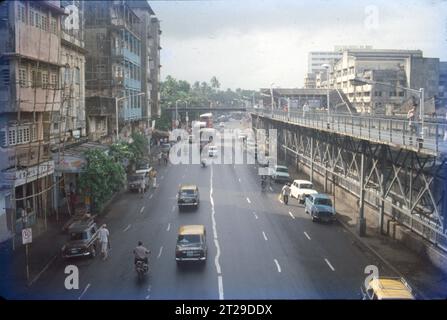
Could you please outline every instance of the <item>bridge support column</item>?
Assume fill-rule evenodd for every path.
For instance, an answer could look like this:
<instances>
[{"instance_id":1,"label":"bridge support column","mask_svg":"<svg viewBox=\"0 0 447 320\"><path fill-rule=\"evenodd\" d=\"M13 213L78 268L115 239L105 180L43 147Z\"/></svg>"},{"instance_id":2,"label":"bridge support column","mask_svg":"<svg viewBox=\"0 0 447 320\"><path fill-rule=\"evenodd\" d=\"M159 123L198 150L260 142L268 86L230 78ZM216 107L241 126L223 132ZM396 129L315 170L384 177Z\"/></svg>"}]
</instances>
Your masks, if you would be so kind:
<instances>
[{"instance_id":1,"label":"bridge support column","mask_svg":"<svg viewBox=\"0 0 447 320\"><path fill-rule=\"evenodd\" d=\"M312 136L311 139L311 144L310 149L311 155L310 172L310 180L313 184L314 165L314 140Z\"/></svg>"},{"instance_id":2,"label":"bridge support column","mask_svg":"<svg viewBox=\"0 0 447 320\"><path fill-rule=\"evenodd\" d=\"M364 217L364 197L365 193L364 182L364 152L364 148L362 148L360 167L360 192L359 215L357 223L357 227L359 236L365 236L366 232L366 221Z\"/></svg>"},{"instance_id":3,"label":"bridge support column","mask_svg":"<svg viewBox=\"0 0 447 320\"><path fill-rule=\"evenodd\" d=\"M385 180L386 166L385 160L386 158L386 149L382 147L381 150L381 157L379 162L380 174L380 193L379 214L379 230L380 234L384 234L383 226L384 222L384 213L385 195L387 183Z\"/></svg>"}]
</instances>

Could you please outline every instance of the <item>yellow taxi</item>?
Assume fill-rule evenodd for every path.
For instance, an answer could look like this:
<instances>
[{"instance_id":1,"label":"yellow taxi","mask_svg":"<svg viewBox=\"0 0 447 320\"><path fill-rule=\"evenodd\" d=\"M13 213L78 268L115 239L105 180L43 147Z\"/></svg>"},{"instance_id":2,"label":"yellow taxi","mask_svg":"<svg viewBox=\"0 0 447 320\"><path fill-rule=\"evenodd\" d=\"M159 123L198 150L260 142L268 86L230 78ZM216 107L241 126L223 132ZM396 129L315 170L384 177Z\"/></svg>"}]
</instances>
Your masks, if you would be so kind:
<instances>
[{"instance_id":1,"label":"yellow taxi","mask_svg":"<svg viewBox=\"0 0 447 320\"><path fill-rule=\"evenodd\" d=\"M175 258L178 266L181 262L189 261L196 261L205 262L207 258L206 228L202 225L184 225L179 228L175 253Z\"/></svg>"},{"instance_id":2,"label":"yellow taxi","mask_svg":"<svg viewBox=\"0 0 447 320\"><path fill-rule=\"evenodd\" d=\"M411 288L406 281L402 278L373 278L369 283L368 287L366 288L363 286L361 289L363 300L414 300L415 298L412 292Z\"/></svg>"}]
</instances>

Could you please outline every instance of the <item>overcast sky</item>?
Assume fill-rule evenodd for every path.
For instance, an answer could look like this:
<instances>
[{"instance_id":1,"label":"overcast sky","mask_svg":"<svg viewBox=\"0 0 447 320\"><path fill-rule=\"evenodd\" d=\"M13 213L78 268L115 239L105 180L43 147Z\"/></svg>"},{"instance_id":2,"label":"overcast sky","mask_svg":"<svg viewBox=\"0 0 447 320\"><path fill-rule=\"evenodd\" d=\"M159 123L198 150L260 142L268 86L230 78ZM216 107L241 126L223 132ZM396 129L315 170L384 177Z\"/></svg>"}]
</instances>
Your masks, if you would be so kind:
<instances>
[{"instance_id":1,"label":"overcast sky","mask_svg":"<svg viewBox=\"0 0 447 320\"><path fill-rule=\"evenodd\" d=\"M161 47L162 80L168 75L191 82L198 81L208 81L214 75L218 78L223 89L229 88L258 89L262 87L269 87L271 82L280 87L302 87L307 69L307 59L309 51L332 50L335 45L371 45L376 49L421 49L425 57L437 57L447 62L447 2L439 0L366 1L330 0L237 0L203 1L148 1L161 21Z\"/></svg>"}]
</instances>

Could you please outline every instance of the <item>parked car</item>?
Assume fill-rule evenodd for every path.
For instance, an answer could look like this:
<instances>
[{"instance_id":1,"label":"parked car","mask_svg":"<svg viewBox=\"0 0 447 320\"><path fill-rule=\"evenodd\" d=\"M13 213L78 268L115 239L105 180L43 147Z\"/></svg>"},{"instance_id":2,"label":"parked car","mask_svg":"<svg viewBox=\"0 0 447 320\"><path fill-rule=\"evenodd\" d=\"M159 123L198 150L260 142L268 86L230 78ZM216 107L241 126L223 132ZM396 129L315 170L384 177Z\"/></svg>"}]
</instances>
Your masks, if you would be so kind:
<instances>
[{"instance_id":1,"label":"parked car","mask_svg":"<svg viewBox=\"0 0 447 320\"><path fill-rule=\"evenodd\" d=\"M66 243L61 249L63 258L67 258L80 257L86 256L95 257L97 252L98 229L96 223L91 221L87 222L79 222L72 224L68 230L69 235L69 239Z\"/></svg>"},{"instance_id":2,"label":"parked car","mask_svg":"<svg viewBox=\"0 0 447 320\"><path fill-rule=\"evenodd\" d=\"M305 201L306 197L312 194L316 194L318 193L314 188L312 182L305 180L294 180L291 186L291 197L298 199L299 203L303 204Z\"/></svg>"},{"instance_id":3,"label":"parked car","mask_svg":"<svg viewBox=\"0 0 447 320\"><path fill-rule=\"evenodd\" d=\"M207 254L206 231L204 225L184 225L179 228L176 247L175 252L175 258L178 266L181 262L189 261L196 261L205 262L207 258Z\"/></svg>"},{"instance_id":4,"label":"parked car","mask_svg":"<svg viewBox=\"0 0 447 320\"><path fill-rule=\"evenodd\" d=\"M272 179L276 182L282 182L286 183L291 181L290 175L289 174L288 169L286 166L276 165L273 168L271 175Z\"/></svg>"},{"instance_id":5,"label":"parked car","mask_svg":"<svg viewBox=\"0 0 447 320\"><path fill-rule=\"evenodd\" d=\"M211 157L216 157L218 153L218 150L216 146L209 146L208 149L208 156Z\"/></svg>"},{"instance_id":6,"label":"parked car","mask_svg":"<svg viewBox=\"0 0 447 320\"><path fill-rule=\"evenodd\" d=\"M415 298L412 292L412 288L408 284L403 278L383 277L377 278L372 278L369 282L366 288L364 282L361 287L361 296L363 300L414 300Z\"/></svg>"},{"instance_id":7,"label":"parked car","mask_svg":"<svg viewBox=\"0 0 447 320\"><path fill-rule=\"evenodd\" d=\"M149 187L150 183L148 173L135 173L133 174L128 176L127 180L128 186L128 190L131 191L139 191L141 184L141 183L144 179L144 193Z\"/></svg>"},{"instance_id":8,"label":"parked car","mask_svg":"<svg viewBox=\"0 0 447 320\"><path fill-rule=\"evenodd\" d=\"M185 207L189 207L194 206L196 209L199 205L200 201L200 196L198 187L195 185L180 185L180 188L179 188L177 200L179 209L180 210Z\"/></svg>"},{"instance_id":9,"label":"parked car","mask_svg":"<svg viewBox=\"0 0 447 320\"><path fill-rule=\"evenodd\" d=\"M310 214L313 222L317 220L322 221L329 222L333 222L335 219L335 210L333 207L332 202L329 196L325 194L311 194L306 198L305 203L305 213Z\"/></svg>"}]
</instances>

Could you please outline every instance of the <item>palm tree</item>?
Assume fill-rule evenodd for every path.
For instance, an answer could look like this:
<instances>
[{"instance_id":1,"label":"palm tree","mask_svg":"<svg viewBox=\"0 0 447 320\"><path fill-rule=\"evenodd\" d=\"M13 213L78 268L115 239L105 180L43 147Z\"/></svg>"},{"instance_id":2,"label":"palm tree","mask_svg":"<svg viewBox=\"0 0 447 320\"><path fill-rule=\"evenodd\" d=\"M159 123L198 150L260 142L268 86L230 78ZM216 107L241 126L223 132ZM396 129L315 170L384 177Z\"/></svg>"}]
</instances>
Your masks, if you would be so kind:
<instances>
[{"instance_id":1,"label":"palm tree","mask_svg":"<svg viewBox=\"0 0 447 320\"><path fill-rule=\"evenodd\" d=\"M221 88L220 87L220 84L218 80L215 76L213 76L210 81L211 85L211 87L217 91L217 89Z\"/></svg>"}]
</instances>

